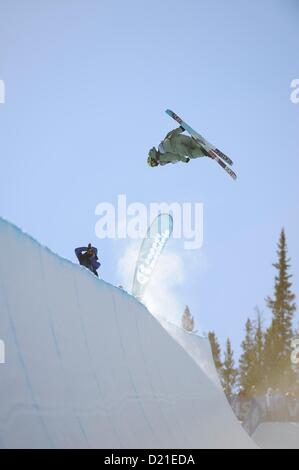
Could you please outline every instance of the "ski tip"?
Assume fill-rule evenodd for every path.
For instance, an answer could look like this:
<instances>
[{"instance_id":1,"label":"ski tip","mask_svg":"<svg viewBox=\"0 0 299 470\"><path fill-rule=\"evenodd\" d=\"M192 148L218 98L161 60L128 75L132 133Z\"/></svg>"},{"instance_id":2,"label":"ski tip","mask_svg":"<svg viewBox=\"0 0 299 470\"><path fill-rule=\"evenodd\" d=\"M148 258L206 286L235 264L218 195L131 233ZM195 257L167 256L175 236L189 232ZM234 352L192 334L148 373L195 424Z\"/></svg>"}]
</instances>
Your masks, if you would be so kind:
<instances>
[{"instance_id":1,"label":"ski tip","mask_svg":"<svg viewBox=\"0 0 299 470\"><path fill-rule=\"evenodd\" d=\"M173 111L169 110L171 109L166 109L165 112L167 114L173 114Z\"/></svg>"},{"instance_id":2,"label":"ski tip","mask_svg":"<svg viewBox=\"0 0 299 470\"><path fill-rule=\"evenodd\" d=\"M228 167L226 165L226 168L224 168L225 170L232 179L236 181L237 180L237 176L235 172Z\"/></svg>"}]
</instances>

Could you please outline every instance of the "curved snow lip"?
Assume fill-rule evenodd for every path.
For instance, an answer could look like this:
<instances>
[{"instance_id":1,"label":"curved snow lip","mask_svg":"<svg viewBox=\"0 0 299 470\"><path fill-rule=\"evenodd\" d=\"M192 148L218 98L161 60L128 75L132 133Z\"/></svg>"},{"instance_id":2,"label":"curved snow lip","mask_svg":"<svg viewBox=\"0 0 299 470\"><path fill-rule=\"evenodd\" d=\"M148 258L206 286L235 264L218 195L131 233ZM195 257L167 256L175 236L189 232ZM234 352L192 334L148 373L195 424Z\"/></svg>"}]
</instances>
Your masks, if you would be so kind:
<instances>
[{"instance_id":1,"label":"curved snow lip","mask_svg":"<svg viewBox=\"0 0 299 470\"><path fill-rule=\"evenodd\" d=\"M215 366L209 341L207 337L199 335L198 333L184 330L177 325L162 317L157 319L164 328L175 340L185 350L211 381L216 386L222 391L223 390L218 373Z\"/></svg>"},{"instance_id":2,"label":"curved snow lip","mask_svg":"<svg viewBox=\"0 0 299 470\"><path fill-rule=\"evenodd\" d=\"M0 404L0 448L249 448L256 448L232 414L221 392L197 363L165 330L146 308L127 293L97 278L87 270L59 257L11 224L0 218L0 337L5 341L7 362L0 366L1 399Z\"/></svg>"}]
</instances>

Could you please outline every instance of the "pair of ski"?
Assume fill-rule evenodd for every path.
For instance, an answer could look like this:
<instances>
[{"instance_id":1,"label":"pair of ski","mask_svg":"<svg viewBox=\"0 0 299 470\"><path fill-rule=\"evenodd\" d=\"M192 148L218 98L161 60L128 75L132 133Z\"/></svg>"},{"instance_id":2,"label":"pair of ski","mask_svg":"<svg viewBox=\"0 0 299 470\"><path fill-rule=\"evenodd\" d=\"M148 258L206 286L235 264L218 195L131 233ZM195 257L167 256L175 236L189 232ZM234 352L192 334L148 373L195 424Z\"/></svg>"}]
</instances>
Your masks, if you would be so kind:
<instances>
[{"instance_id":1,"label":"pair of ski","mask_svg":"<svg viewBox=\"0 0 299 470\"><path fill-rule=\"evenodd\" d=\"M195 131L185 122L177 115L172 111L168 109L166 113L176 121L204 148L208 155L218 163L235 181L237 179L237 175L235 173L230 167L234 162L226 155L214 146L208 142L205 138Z\"/></svg>"}]
</instances>

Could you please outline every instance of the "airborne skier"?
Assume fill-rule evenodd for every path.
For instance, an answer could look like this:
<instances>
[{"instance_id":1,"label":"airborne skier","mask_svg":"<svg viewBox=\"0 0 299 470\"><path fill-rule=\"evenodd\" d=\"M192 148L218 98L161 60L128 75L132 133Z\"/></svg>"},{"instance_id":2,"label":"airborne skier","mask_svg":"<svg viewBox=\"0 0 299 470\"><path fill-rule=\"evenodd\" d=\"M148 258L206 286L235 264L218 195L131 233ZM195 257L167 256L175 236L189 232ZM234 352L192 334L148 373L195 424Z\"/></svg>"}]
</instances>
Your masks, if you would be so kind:
<instances>
[{"instance_id":1,"label":"airborne skier","mask_svg":"<svg viewBox=\"0 0 299 470\"><path fill-rule=\"evenodd\" d=\"M180 161L187 163L192 159L204 157L209 157L217 162L232 178L236 180L237 176L229 165L233 165L233 161L230 158L209 142L202 136L193 129L176 114L170 110L166 110L167 114L180 124L179 128L175 129L168 133L163 141L159 144L158 151L154 146L149 152L147 161L149 166L154 167L161 165L165 165L169 163L176 163ZM185 130L189 133L191 137L182 134Z\"/></svg>"},{"instance_id":2,"label":"airborne skier","mask_svg":"<svg viewBox=\"0 0 299 470\"><path fill-rule=\"evenodd\" d=\"M181 125L180 127L169 132L159 146L158 150L154 147L149 151L148 160L149 166L154 167L161 165L165 165L169 163L176 163L180 161L187 163L192 159L209 156L203 147L191 137L182 134L185 130Z\"/></svg>"}]
</instances>

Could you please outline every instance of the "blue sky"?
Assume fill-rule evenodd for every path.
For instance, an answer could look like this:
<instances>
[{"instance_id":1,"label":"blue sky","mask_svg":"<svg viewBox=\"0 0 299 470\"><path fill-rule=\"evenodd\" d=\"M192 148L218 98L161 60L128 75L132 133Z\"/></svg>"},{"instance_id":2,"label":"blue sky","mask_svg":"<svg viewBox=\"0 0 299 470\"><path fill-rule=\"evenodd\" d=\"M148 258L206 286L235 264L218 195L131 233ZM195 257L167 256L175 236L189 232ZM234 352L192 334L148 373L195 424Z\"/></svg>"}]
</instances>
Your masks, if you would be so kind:
<instances>
[{"instance_id":1,"label":"blue sky","mask_svg":"<svg viewBox=\"0 0 299 470\"><path fill-rule=\"evenodd\" d=\"M6 83L6 105L0 105L0 152L1 158L0 215L20 226L51 249L74 261L73 248L91 240L99 247L102 263L102 277L112 283L118 284L117 265L124 243L110 240L98 241L95 235L95 206L102 201L115 203L118 194L126 194L129 202L203 202L205 206L205 241L200 256L206 260L202 269L186 271L185 283L176 290L181 303L188 304L203 330L215 329L222 342L231 336L236 351L242 338L244 322L257 304L268 315L263 299L273 291L274 271L271 264L276 258L276 245L282 226L286 229L294 277L294 290L298 295L299 279L298 180L299 106L290 102L290 82L299 76L298 54L299 42L299 4L294 0L175 0L153 1L79 0L28 1L6 0L1 3L0 30L0 78ZM188 165L174 165L153 170L145 165L148 148L158 144L174 123L163 113L166 108L172 108L200 132L233 158L239 179L235 184L213 161L195 161Z\"/></svg>"}]
</instances>

